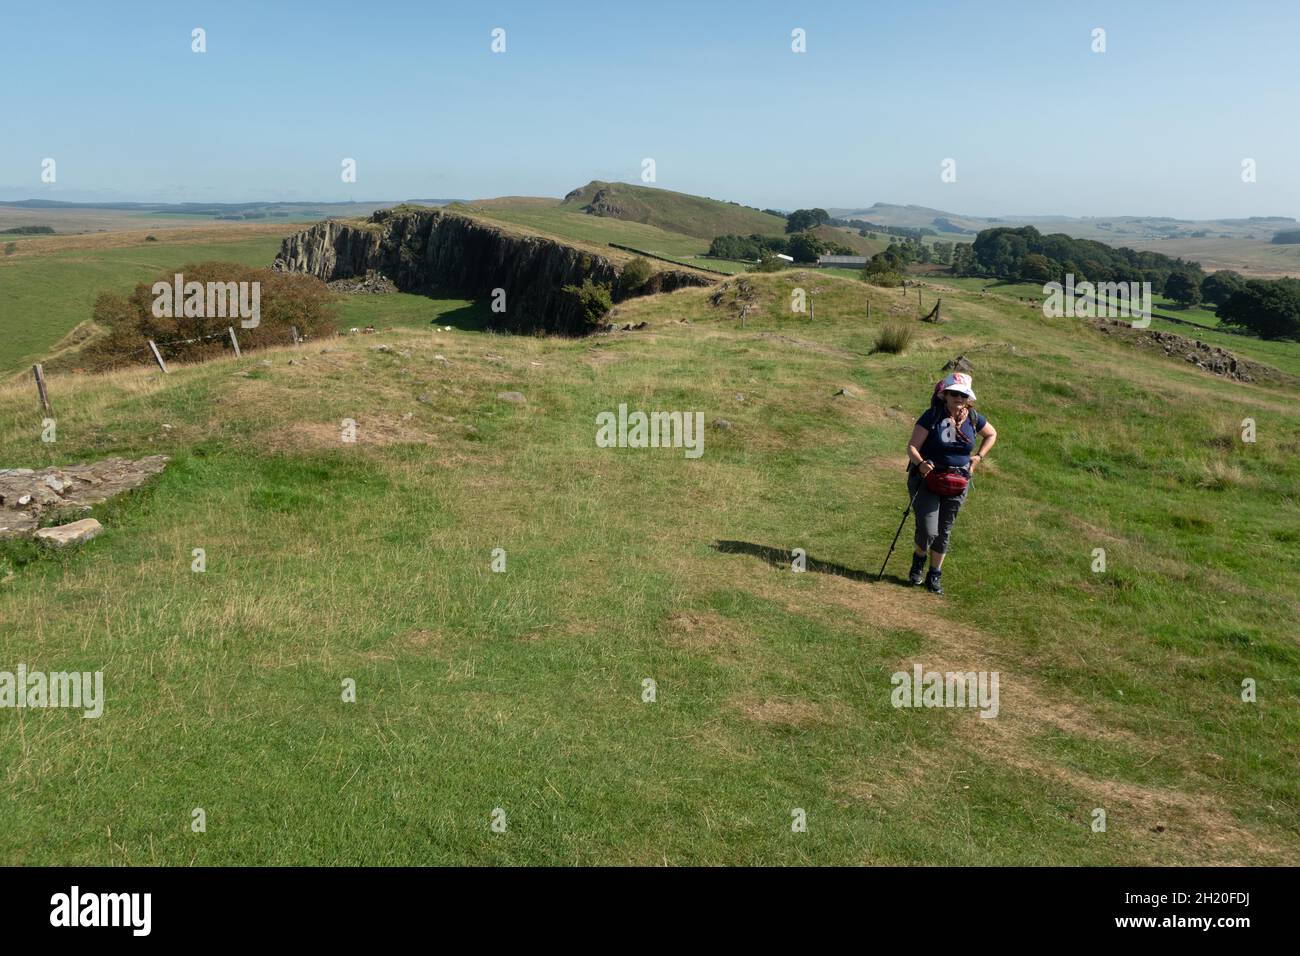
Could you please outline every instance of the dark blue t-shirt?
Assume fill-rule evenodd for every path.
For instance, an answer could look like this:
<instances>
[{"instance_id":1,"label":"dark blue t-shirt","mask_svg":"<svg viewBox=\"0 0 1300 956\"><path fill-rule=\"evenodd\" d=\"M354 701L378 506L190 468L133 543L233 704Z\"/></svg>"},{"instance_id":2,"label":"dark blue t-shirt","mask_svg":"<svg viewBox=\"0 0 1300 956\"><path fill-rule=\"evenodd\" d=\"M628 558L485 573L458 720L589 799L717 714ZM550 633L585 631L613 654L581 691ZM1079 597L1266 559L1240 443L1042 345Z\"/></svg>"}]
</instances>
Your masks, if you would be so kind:
<instances>
[{"instance_id":1,"label":"dark blue t-shirt","mask_svg":"<svg viewBox=\"0 0 1300 956\"><path fill-rule=\"evenodd\" d=\"M971 408L960 430L954 429L952 417L947 413L946 408L939 410L931 406L915 423L929 432L920 450L923 458L931 461L940 469L966 468L970 463L970 457L974 452L977 433L982 430L988 420L977 411Z\"/></svg>"}]
</instances>

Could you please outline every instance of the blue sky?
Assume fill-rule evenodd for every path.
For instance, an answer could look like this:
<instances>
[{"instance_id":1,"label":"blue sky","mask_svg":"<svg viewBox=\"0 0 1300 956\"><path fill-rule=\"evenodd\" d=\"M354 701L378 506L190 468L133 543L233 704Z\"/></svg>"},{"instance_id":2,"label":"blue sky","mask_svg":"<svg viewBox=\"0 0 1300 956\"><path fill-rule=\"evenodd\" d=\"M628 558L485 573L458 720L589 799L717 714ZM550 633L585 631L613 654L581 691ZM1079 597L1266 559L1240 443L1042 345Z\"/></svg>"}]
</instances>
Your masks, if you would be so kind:
<instances>
[{"instance_id":1,"label":"blue sky","mask_svg":"<svg viewBox=\"0 0 1300 956\"><path fill-rule=\"evenodd\" d=\"M18 2L3 0L0 20L0 199L180 200L473 198L508 194L557 196L592 179L639 181L642 158L655 158L659 186L767 207L862 207L877 201L921 204L967 214L1162 215L1197 218L1300 214L1300 131L1294 45L1300 33L1300 5L1289 3L1142 2L1138 3L995 2L582 2L474 3L422 2ZM191 53L192 28L206 29L207 53ZM41 160L57 161L57 183L40 182ZM490 52L492 28L506 29L506 53ZM339 179L344 157L357 160L356 184ZM807 53L791 52L793 28L806 30ZM943 159L956 159L956 182L939 179ZM1106 29L1106 53L1091 50L1093 28ZM1257 182L1240 180L1245 157L1257 163Z\"/></svg>"}]
</instances>

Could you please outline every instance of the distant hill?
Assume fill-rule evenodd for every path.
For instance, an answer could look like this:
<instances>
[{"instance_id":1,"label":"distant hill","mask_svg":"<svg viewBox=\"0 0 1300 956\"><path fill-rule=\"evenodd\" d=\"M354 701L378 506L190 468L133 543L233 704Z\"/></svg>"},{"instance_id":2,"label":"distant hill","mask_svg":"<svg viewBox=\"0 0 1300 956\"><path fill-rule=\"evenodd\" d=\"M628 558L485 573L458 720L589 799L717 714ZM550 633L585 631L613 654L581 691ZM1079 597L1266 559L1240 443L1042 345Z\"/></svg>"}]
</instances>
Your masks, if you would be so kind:
<instances>
[{"instance_id":1,"label":"distant hill","mask_svg":"<svg viewBox=\"0 0 1300 956\"><path fill-rule=\"evenodd\" d=\"M785 220L778 216L738 204L645 186L611 182L593 181L567 194L560 205L564 208L578 210L592 215L651 225L670 232L706 239L726 234L748 235L752 234L777 235L784 233Z\"/></svg>"},{"instance_id":2,"label":"distant hill","mask_svg":"<svg viewBox=\"0 0 1300 956\"><path fill-rule=\"evenodd\" d=\"M1062 233L1077 238L1092 239L1117 245L1141 241L1211 238L1224 239L1269 239L1276 230L1296 225L1293 217L1252 217L1248 219L1184 220L1166 217L1125 216L1101 217L1074 217L1059 215L1007 216L987 217L969 216L918 205L898 205L878 202L868 208L828 210L835 218L870 222L883 226L935 229L938 233L973 234L983 229L1000 226L1015 227L1032 225L1044 233Z\"/></svg>"}]
</instances>

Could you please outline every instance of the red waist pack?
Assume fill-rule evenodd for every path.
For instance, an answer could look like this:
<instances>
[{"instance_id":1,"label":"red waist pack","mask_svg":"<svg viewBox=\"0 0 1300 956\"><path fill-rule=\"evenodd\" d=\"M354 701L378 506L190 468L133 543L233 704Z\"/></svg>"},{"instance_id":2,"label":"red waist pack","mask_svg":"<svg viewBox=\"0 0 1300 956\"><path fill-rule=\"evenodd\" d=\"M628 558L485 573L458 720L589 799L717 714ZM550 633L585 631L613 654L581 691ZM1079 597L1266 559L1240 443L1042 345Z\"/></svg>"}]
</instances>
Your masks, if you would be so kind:
<instances>
[{"instance_id":1,"label":"red waist pack","mask_svg":"<svg viewBox=\"0 0 1300 956\"><path fill-rule=\"evenodd\" d=\"M926 487L932 493L941 497L951 497L961 494L968 486L968 477L959 471L942 471L933 469L923 477Z\"/></svg>"}]
</instances>

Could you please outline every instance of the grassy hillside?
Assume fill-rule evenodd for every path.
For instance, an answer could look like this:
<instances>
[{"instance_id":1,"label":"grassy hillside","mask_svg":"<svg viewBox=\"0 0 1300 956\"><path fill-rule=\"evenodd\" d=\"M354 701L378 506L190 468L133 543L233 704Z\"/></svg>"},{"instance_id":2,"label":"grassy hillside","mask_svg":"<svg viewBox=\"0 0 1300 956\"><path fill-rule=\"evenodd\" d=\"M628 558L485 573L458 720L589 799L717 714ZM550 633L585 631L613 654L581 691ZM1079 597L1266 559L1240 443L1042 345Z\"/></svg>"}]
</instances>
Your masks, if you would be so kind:
<instances>
[{"instance_id":1,"label":"grassy hillside","mask_svg":"<svg viewBox=\"0 0 1300 956\"><path fill-rule=\"evenodd\" d=\"M296 227L283 225L268 234L225 240L172 241L144 242L142 235L129 244L109 245L110 237L87 237L84 241L51 237L30 242L82 242L90 247L14 255L0 260L0 301L6 304L0 315L0 375L21 369L41 358L78 324L90 319L95 298L104 291L126 292L137 283L191 262L218 260L261 266L269 265L280 246L281 237ZM126 244L126 233L113 239Z\"/></svg>"},{"instance_id":2,"label":"grassy hillside","mask_svg":"<svg viewBox=\"0 0 1300 956\"><path fill-rule=\"evenodd\" d=\"M0 387L0 462L30 466L165 452L174 460L154 487L98 511L108 530L81 551L48 558L12 544L0 551L0 660L37 669L103 669L108 703L98 721L63 711L3 711L0 861L8 864L442 863L1130 864L1300 862L1298 649L1300 431L1294 389L1244 386L1131 351L1070 321L1027 316L1000 299L952 291L943 326L917 325L915 349L900 356L868 354L881 324L912 311L903 295L813 271L750 277L757 307L744 327L703 288L624 304L615 318L651 324L642 332L575 341L410 329L159 372L53 377L59 443L43 444L29 382ZM973 361L981 406L1003 436L961 514L946 569L946 599L902 586L905 553L873 581L903 506L902 447L944 360L961 351ZM1001 713L891 708L891 674L913 667L999 671ZM618 408L705 412L705 450L596 448L595 415ZM816 324L788 312L793 286L817 296ZM809 572L791 573L790 548L807 549ZM1239 442L1242 418L1257 419L1259 442ZM1258 703L1241 702L1242 679L1258 682ZM357 443L341 442L341 419L357 421ZM792 809L807 811L808 832L791 833ZM207 833L190 832L193 808L206 810ZM489 828L495 807L508 814L505 834ZM356 704L340 700L343 680L356 680ZM1107 550L1106 573L1092 573L1095 547ZM1097 807L1108 812L1106 833L1089 828ZM506 572L492 573L493 548L506 550ZM202 547L208 570L191 572L192 549Z\"/></svg>"},{"instance_id":3,"label":"grassy hillside","mask_svg":"<svg viewBox=\"0 0 1300 956\"><path fill-rule=\"evenodd\" d=\"M562 204L566 208L580 210L596 202L606 208L605 216L655 226L665 230L707 240L722 234L759 234L782 235L785 228L785 218L733 203L641 185L594 181L567 194Z\"/></svg>"},{"instance_id":4,"label":"grassy hillside","mask_svg":"<svg viewBox=\"0 0 1300 956\"><path fill-rule=\"evenodd\" d=\"M1288 341L1272 341L1219 329L1217 315L1204 309L1182 310L1163 296L1155 296L1153 311L1166 312L1174 317L1199 324L1202 328L1192 328L1154 316L1150 328L1170 332L1226 349L1244 358L1265 364L1295 376L1300 376L1300 343ZM987 288L988 295L1011 302L1026 298L1041 302L1043 298L1042 284L1022 282L1006 282L975 277L926 277L921 280L935 289L956 288L977 292ZM1022 303L1011 308L1026 309ZM1037 306L1033 313L1042 314Z\"/></svg>"}]
</instances>

